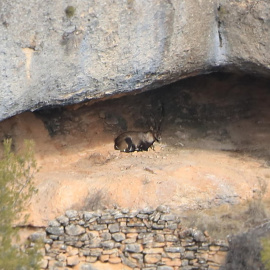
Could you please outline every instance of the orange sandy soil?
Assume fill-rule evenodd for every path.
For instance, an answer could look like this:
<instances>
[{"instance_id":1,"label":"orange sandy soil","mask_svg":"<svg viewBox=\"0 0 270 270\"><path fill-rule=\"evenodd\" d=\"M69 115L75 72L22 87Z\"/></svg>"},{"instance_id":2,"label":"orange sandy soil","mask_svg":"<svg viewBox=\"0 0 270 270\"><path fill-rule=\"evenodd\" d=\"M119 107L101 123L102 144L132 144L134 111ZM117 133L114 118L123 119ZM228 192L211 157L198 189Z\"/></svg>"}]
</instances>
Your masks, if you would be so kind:
<instances>
[{"instance_id":1,"label":"orange sandy soil","mask_svg":"<svg viewBox=\"0 0 270 270\"><path fill-rule=\"evenodd\" d=\"M30 214L29 224L36 226L46 226L49 220L63 214L68 209L89 210L106 207L143 208L147 206L154 207L164 204L179 212L191 209L213 208L220 205L241 203L253 197L258 189L260 180L269 183L270 177L269 159L270 155L270 100L269 81L246 76L220 74L188 79L154 91L92 104L88 103L34 113L28 112L15 116L0 123L0 138L12 137L16 151L20 150L24 139L31 139L35 141L36 158L41 169L35 176L35 182L38 192L32 199L29 210ZM115 150L113 140L122 130L147 130L147 118L153 115L161 120L162 142L147 152L121 153ZM162 116L159 109L161 102L165 108ZM265 200L269 200L270 192L266 192Z\"/></svg>"}]
</instances>

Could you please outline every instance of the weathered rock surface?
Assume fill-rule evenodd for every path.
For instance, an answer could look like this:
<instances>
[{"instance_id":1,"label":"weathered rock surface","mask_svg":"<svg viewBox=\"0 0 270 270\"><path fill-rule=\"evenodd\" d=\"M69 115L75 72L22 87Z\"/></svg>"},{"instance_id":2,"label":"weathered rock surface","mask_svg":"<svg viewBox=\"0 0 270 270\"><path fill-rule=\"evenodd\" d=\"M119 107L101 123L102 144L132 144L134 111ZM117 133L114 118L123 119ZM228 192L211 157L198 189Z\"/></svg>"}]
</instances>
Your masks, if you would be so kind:
<instances>
[{"instance_id":1,"label":"weathered rock surface","mask_svg":"<svg viewBox=\"0 0 270 270\"><path fill-rule=\"evenodd\" d=\"M247 71L255 70L259 73L269 74L270 60L270 39L269 35L270 21L268 0L256 1L240 1L219 0L203 1L199 0L165 1L159 0L143 1L139 0L119 1L75 1L71 6L65 1L49 2L43 1L17 1L1 0L0 5L1 14L0 19L0 75L0 120L26 110L34 110L43 106L79 102L84 100L122 93L138 89L151 89L187 76L208 72L220 66L228 66Z\"/></svg>"}]
</instances>

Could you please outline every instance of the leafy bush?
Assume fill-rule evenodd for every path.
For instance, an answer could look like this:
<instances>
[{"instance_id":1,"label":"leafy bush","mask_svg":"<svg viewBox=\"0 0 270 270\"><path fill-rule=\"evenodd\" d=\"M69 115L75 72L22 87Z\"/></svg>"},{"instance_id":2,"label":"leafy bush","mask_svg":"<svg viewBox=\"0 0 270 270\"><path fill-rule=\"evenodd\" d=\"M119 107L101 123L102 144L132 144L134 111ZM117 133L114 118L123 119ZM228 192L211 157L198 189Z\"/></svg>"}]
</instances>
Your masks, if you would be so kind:
<instances>
[{"instance_id":1,"label":"leafy bush","mask_svg":"<svg viewBox=\"0 0 270 270\"><path fill-rule=\"evenodd\" d=\"M20 222L26 222L28 216L22 212L27 208L30 198L36 191L33 184L33 176L37 169L37 165L34 158L33 143L29 141L26 141L24 151L20 154L16 154L11 151L12 140L4 140L4 155L0 162L0 244L0 269L8 270L27 269L39 269L38 264L40 257L39 253L32 248L25 251L22 250L22 248L15 244L18 240L18 229L14 226Z\"/></svg>"},{"instance_id":2,"label":"leafy bush","mask_svg":"<svg viewBox=\"0 0 270 270\"><path fill-rule=\"evenodd\" d=\"M267 238L262 239L262 243L261 258L266 270L270 270L270 239L269 237Z\"/></svg>"},{"instance_id":3,"label":"leafy bush","mask_svg":"<svg viewBox=\"0 0 270 270\"><path fill-rule=\"evenodd\" d=\"M254 233L246 233L240 234L235 236L230 239L229 246L229 252L228 252L224 270L263 270L264 268L262 263L260 254L261 250L261 246L259 237Z\"/></svg>"}]
</instances>

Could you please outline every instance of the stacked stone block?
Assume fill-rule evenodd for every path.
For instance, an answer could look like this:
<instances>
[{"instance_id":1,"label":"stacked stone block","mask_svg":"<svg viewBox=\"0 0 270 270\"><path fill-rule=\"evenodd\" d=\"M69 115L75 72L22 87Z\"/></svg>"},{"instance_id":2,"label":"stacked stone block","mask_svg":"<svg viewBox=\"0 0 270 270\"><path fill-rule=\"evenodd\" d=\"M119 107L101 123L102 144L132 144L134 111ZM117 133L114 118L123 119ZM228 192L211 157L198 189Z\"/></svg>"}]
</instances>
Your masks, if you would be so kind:
<instances>
[{"instance_id":1,"label":"stacked stone block","mask_svg":"<svg viewBox=\"0 0 270 270\"><path fill-rule=\"evenodd\" d=\"M186 229L182 228L179 218L175 215L170 213L167 207L161 206L155 210L145 209L140 211L124 209L116 209L103 211L89 212L78 212L74 210L66 211L65 215L61 216L50 222L48 227L46 228L44 256L42 263L42 269L80 269L85 270L92 269L90 265L98 261L105 263L116 264L122 263L133 269L137 270L141 269L146 270L170 270L181 269L185 270L198 269L219 269L223 262L228 248L227 244L223 241L215 242L211 242L209 237L198 230L194 229Z\"/></svg>"}]
</instances>

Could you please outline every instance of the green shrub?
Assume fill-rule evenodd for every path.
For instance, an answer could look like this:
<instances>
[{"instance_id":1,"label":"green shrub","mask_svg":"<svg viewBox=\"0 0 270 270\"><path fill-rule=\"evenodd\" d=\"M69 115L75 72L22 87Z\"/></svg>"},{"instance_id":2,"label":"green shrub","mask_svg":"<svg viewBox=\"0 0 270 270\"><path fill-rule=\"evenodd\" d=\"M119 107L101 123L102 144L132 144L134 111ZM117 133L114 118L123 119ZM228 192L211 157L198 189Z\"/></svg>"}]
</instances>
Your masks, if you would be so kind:
<instances>
[{"instance_id":1,"label":"green shrub","mask_svg":"<svg viewBox=\"0 0 270 270\"><path fill-rule=\"evenodd\" d=\"M76 8L72 6L68 6L65 10L66 16L70 18L74 16L76 9Z\"/></svg>"},{"instance_id":2,"label":"green shrub","mask_svg":"<svg viewBox=\"0 0 270 270\"><path fill-rule=\"evenodd\" d=\"M4 155L0 162L0 242L0 269L8 270L31 269L39 269L38 264L40 257L39 253L33 248L24 251L16 242L18 242L18 229L14 226L20 222L25 223L27 219L27 215L22 212L26 210L29 203L29 200L36 191L33 184L33 177L37 169L36 162L34 158L33 143L28 141L25 142L25 147L23 152L19 154L15 154L11 149L12 142L10 139L4 141Z\"/></svg>"},{"instance_id":3,"label":"green shrub","mask_svg":"<svg viewBox=\"0 0 270 270\"><path fill-rule=\"evenodd\" d=\"M261 250L261 246L259 237L254 233L250 232L236 235L230 238L229 245L229 250L227 255L226 262L223 268L225 270L264 270L264 267L262 263L260 254Z\"/></svg>"},{"instance_id":4,"label":"green shrub","mask_svg":"<svg viewBox=\"0 0 270 270\"><path fill-rule=\"evenodd\" d=\"M266 270L270 270L270 238L265 238L261 240L262 244L261 257L263 263Z\"/></svg>"}]
</instances>

